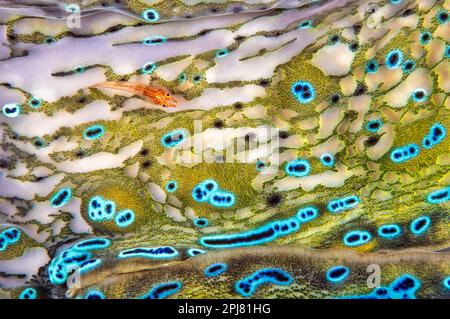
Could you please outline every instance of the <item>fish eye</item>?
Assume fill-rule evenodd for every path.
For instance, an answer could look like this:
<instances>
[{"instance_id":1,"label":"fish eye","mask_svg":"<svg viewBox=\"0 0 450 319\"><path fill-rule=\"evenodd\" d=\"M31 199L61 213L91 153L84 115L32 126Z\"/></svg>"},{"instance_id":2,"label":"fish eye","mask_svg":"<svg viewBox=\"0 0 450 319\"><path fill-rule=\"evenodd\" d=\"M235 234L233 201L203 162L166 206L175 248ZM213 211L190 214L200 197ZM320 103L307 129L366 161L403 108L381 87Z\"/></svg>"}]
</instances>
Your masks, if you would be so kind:
<instances>
[{"instance_id":1,"label":"fish eye","mask_svg":"<svg viewBox=\"0 0 450 319\"><path fill-rule=\"evenodd\" d=\"M166 104L163 104L163 107L166 107Z\"/></svg>"},{"instance_id":2,"label":"fish eye","mask_svg":"<svg viewBox=\"0 0 450 319\"><path fill-rule=\"evenodd\" d=\"M167 92L166 96L170 96L169 92L168 94Z\"/></svg>"}]
</instances>

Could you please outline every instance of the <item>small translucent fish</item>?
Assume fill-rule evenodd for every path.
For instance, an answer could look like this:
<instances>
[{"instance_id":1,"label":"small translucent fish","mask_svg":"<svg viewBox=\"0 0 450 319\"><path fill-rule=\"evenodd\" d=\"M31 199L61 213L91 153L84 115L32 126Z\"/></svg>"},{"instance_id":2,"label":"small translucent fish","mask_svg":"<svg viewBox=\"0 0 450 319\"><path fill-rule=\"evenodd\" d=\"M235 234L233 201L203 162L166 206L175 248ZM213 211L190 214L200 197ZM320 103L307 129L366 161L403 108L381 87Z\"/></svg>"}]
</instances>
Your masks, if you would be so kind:
<instances>
[{"instance_id":1,"label":"small translucent fish","mask_svg":"<svg viewBox=\"0 0 450 319\"><path fill-rule=\"evenodd\" d=\"M144 97L154 103L160 105L164 107L176 107L177 101L171 94L164 89L132 82L114 81L108 81L95 84L91 87L98 88L102 88L113 89L126 92L133 93L140 96Z\"/></svg>"}]
</instances>

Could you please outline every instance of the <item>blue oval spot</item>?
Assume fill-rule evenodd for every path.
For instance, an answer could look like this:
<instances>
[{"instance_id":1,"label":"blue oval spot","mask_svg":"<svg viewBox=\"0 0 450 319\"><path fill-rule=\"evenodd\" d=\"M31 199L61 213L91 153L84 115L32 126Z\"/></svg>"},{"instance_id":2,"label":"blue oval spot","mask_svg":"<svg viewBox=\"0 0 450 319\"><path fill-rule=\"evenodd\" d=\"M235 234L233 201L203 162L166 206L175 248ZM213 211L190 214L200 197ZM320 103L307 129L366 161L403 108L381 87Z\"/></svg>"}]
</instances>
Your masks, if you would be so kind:
<instances>
[{"instance_id":1,"label":"blue oval spot","mask_svg":"<svg viewBox=\"0 0 450 319\"><path fill-rule=\"evenodd\" d=\"M145 64L144 64L141 69L141 73L144 74L152 74L156 68L157 66L157 64L153 62L149 62Z\"/></svg>"},{"instance_id":2,"label":"blue oval spot","mask_svg":"<svg viewBox=\"0 0 450 319\"><path fill-rule=\"evenodd\" d=\"M312 206L308 206L298 210L296 215L302 224L303 223L310 221L318 217L319 213L318 209L316 207Z\"/></svg>"},{"instance_id":3,"label":"blue oval spot","mask_svg":"<svg viewBox=\"0 0 450 319\"><path fill-rule=\"evenodd\" d=\"M165 188L167 191L172 193L173 192L177 190L177 182L172 180L173 181L169 181L166 185Z\"/></svg>"},{"instance_id":4,"label":"blue oval spot","mask_svg":"<svg viewBox=\"0 0 450 319\"><path fill-rule=\"evenodd\" d=\"M105 132L105 130L103 126L101 125L95 125L88 127L83 133L83 137L86 139L90 140L94 140L99 138L103 136Z\"/></svg>"},{"instance_id":5,"label":"blue oval spot","mask_svg":"<svg viewBox=\"0 0 450 319\"><path fill-rule=\"evenodd\" d=\"M8 117L13 118L18 116L21 112L21 108L20 104L17 104L11 103L9 104L5 104L2 109L3 114Z\"/></svg>"},{"instance_id":6,"label":"blue oval spot","mask_svg":"<svg viewBox=\"0 0 450 319\"><path fill-rule=\"evenodd\" d=\"M289 176L298 177L303 177L309 175L309 174L311 170L311 166L309 162L307 160L298 158L298 159L293 160L288 162L285 167L285 171Z\"/></svg>"},{"instance_id":7,"label":"blue oval spot","mask_svg":"<svg viewBox=\"0 0 450 319\"><path fill-rule=\"evenodd\" d=\"M415 70L416 66L416 62L415 61L410 59L405 61L402 66L402 69L404 73L409 73Z\"/></svg>"},{"instance_id":8,"label":"blue oval spot","mask_svg":"<svg viewBox=\"0 0 450 319\"><path fill-rule=\"evenodd\" d=\"M71 199L72 195L72 191L70 188L66 187L59 190L54 194L50 200L50 205L53 207L57 208L62 206L68 203Z\"/></svg>"},{"instance_id":9,"label":"blue oval spot","mask_svg":"<svg viewBox=\"0 0 450 319\"><path fill-rule=\"evenodd\" d=\"M304 81L297 81L292 85L291 90L292 93L298 102L305 104L311 102L315 97L315 90L313 86L310 82Z\"/></svg>"},{"instance_id":10,"label":"blue oval spot","mask_svg":"<svg viewBox=\"0 0 450 319\"><path fill-rule=\"evenodd\" d=\"M350 268L343 266L336 266L331 268L327 271L326 276L327 280L333 283L337 283L341 282L347 278L350 272Z\"/></svg>"},{"instance_id":11,"label":"blue oval spot","mask_svg":"<svg viewBox=\"0 0 450 319\"><path fill-rule=\"evenodd\" d=\"M374 74L378 72L379 66L378 62L374 59L372 59L368 61L365 66L365 71L370 74Z\"/></svg>"},{"instance_id":12,"label":"blue oval spot","mask_svg":"<svg viewBox=\"0 0 450 319\"><path fill-rule=\"evenodd\" d=\"M159 20L160 18L159 14L156 10L152 9L148 9L143 12L142 11L142 16L146 21L151 22L155 22Z\"/></svg>"},{"instance_id":13,"label":"blue oval spot","mask_svg":"<svg viewBox=\"0 0 450 319\"><path fill-rule=\"evenodd\" d=\"M385 61L387 68L391 70L396 69L399 67L402 62L403 58L403 54L401 50L397 49L392 49L386 56L386 61Z\"/></svg>"},{"instance_id":14,"label":"blue oval spot","mask_svg":"<svg viewBox=\"0 0 450 319\"><path fill-rule=\"evenodd\" d=\"M371 234L367 231L355 230L349 232L344 236L343 241L346 246L353 247L360 246L364 244L365 244L371 240Z\"/></svg>"},{"instance_id":15,"label":"blue oval spot","mask_svg":"<svg viewBox=\"0 0 450 319\"><path fill-rule=\"evenodd\" d=\"M37 97L33 97L29 99L27 103L28 103L28 104L31 108L36 109L40 107L42 103L42 99L36 98Z\"/></svg>"},{"instance_id":16,"label":"blue oval spot","mask_svg":"<svg viewBox=\"0 0 450 319\"><path fill-rule=\"evenodd\" d=\"M21 295L20 293L19 299L36 299L37 297L37 291L33 288L27 288L23 290L22 289Z\"/></svg>"},{"instance_id":17,"label":"blue oval spot","mask_svg":"<svg viewBox=\"0 0 450 319\"><path fill-rule=\"evenodd\" d=\"M200 228L208 226L209 224L208 220L205 218L198 218L194 219L194 225Z\"/></svg>"},{"instance_id":18,"label":"blue oval spot","mask_svg":"<svg viewBox=\"0 0 450 319\"><path fill-rule=\"evenodd\" d=\"M210 265L204 269L204 275L208 277L216 277L226 272L227 268L227 264L223 263L215 263Z\"/></svg>"},{"instance_id":19,"label":"blue oval spot","mask_svg":"<svg viewBox=\"0 0 450 319\"><path fill-rule=\"evenodd\" d=\"M116 215L115 220L116 225L122 228L131 225L134 221L135 217L135 213L131 210L129 209L125 209L127 210L123 210L117 213L117 217Z\"/></svg>"},{"instance_id":20,"label":"blue oval spot","mask_svg":"<svg viewBox=\"0 0 450 319\"><path fill-rule=\"evenodd\" d=\"M386 224L388 225L383 225L378 228L378 235L383 238L390 239L398 237L401 233L401 227L395 224Z\"/></svg>"},{"instance_id":21,"label":"blue oval spot","mask_svg":"<svg viewBox=\"0 0 450 319\"><path fill-rule=\"evenodd\" d=\"M417 218L411 222L410 227L411 232L415 235L421 235L428 229L431 224L431 220L429 216L422 216Z\"/></svg>"},{"instance_id":22,"label":"blue oval spot","mask_svg":"<svg viewBox=\"0 0 450 319\"><path fill-rule=\"evenodd\" d=\"M377 119L376 120L372 120L367 123L366 128L369 132L374 133L378 132L381 128L383 126L383 122L381 120Z\"/></svg>"},{"instance_id":23,"label":"blue oval spot","mask_svg":"<svg viewBox=\"0 0 450 319\"><path fill-rule=\"evenodd\" d=\"M325 153L321 155L320 160L323 165L327 167L333 167L334 165L335 160L334 157L331 153Z\"/></svg>"}]
</instances>

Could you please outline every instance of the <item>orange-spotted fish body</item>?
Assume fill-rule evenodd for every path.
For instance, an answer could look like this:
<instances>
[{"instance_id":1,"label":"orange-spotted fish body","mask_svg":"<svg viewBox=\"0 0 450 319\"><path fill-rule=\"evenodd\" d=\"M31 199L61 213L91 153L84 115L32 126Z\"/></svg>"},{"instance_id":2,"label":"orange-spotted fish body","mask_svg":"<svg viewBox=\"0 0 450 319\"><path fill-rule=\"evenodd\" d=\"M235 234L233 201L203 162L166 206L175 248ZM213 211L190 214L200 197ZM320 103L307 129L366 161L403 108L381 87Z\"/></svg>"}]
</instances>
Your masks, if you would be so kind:
<instances>
[{"instance_id":1,"label":"orange-spotted fish body","mask_svg":"<svg viewBox=\"0 0 450 319\"><path fill-rule=\"evenodd\" d=\"M93 85L92 87L99 88L105 88L118 90L132 93L146 98L152 102L156 104L160 105L164 107L176 107L177 101L170 93L165 90L161 88L151 86L147 86L139 83L126 82L116 81L107 81L109 82L104 82Z\"/></svg>"}]
</instances>

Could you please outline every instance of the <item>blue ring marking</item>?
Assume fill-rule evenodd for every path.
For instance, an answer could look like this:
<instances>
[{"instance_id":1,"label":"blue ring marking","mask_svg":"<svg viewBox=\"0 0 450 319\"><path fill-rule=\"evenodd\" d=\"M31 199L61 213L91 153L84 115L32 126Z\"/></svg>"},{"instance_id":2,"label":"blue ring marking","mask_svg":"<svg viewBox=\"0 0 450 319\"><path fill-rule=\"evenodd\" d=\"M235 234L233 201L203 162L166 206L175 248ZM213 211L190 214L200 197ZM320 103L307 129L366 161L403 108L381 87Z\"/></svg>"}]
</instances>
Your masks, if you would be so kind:
<instances>
[{"instance_id":1,"label":"blue ring marking","mask_svg":"<svg viewBox=\"0 0 450 319\"><path fill-rule=\"evenodd\" d=\"M226 49L221 49L216 51L215 57L217 58L221 58L226 56L229 55L230 51L229 50L225 48Z\"/></svg>"},{"instance_id":2,"label":"blue ring marking","mask_svg":"<svg viewBox=\"0 0 450 319\"><path fill-rule=\"evenodd\" d=\"M318 217L319 213L318 209L316 207L312 206L308 206L298 210L296 216L300 221L301 223L305 223L310 221Z\"/></svg>"},{"instance_id":3,"label":"blue ring marking","mask_svg":"<svg viewBox=\"0 0 450 319\"><path fill-rule=\"evenodd\" d=\"M172 180L168 182L165 186L166 191L170 192L171 193L177 190L177 182L173 180Z\"/></svg>"},{"instance_id":4,"label":"blue ring marking","mask_svg":"<svg viewBox=\"0 0 450 319\"><path fill-rule=\"evenodd\" d=\"M327 167L333 167L335 162L335 158L334 158L333 154L329 153L325 153L321 155L320 160L323 165Z\"/></svg>"},{"instance_id":5,"label":"blue ring marking","mask_svg":"<svg viewBox=\"0 0 450 319\"><path fill-rule=\"evenodd\" d=\"M21 236L21 230L15 227L12 227L2 231L1 235L5 240L6 245L14 244L15 243L19 241Z\"/></svg>"},{"instance_id":6,"label":"blue ring marking","mask_svg":"<svg viewBox=\"0 0 450 319\"><path fill-rule=\"evenodd\" d=\"M213 192L212 192L209 198L209 203L214 206L216 207L225 208L232 207L235 203L236 199L234 194L228 191L222 190L217 190Z\"/></svg>"},{"instance_id":7,"label":"blue ring marking","mask_svg":"<svg viewBox=\"0 0 450 319\"><path fill-rule=\"evenodd\" d=\"M404 73L409 73L415 70L416 66L416 62L413 60L409 59L404 62L402 66L402 69Z\"/></svg>"},{"instance_id":8,"label":"blue ring marking","mask_svg":"<svg viewBox=\"0 0 450 319\"><path fill-rule=\"evenodd\" d=\"M4 234L0 234L0 252L2 252L6 250L8 246L8 243L6 239L3 235Z\"/></svg>"},{"instance_id":9,"label":"blue ring marking","mask_svg":"<svg viewBox=\"0 0 450 319\"><path fill-rule=\"evenodd\" d=\"M20 293L19 299L36 299L37 297L37 291L33 288L27 288L23 290L22 289L21 295Z\"/></svg>"},{"instance_id":10,"label":"blue ring marking","mask_svg":"<svg viewBox=\"0 0 450 319\"><path fill-rule=\"evenodd\" d=\"M140 72L143 74L152 74L155 70L157 68L157 64L153 62L150 62L146 63L141 67Z\"/></svg>"},{"instance_id":11,"label":"blue ring marking","mask_svg":"<svg viewBox=\"0 0 450 319\"><path fill-rule=\"evenodd\" d=\"M66 4L65 3L64 8L66 11L71 13L80 12L80 8L78 4Z\"/></svg>"},{"instance_id":12,"label":"blue ring marking","mask_svg":"<svg viewBox=\"0 0 450 319\"><path fill-rule=\"evenodd\" d=\"M355 247L363 245L370 241L372 237L370 233L367 231L357 230L353 230L355 231L350 231L344 236L343 241L344 244L349 247Z\"/></svg>"},{"instance_id":13,"label":"blue ring marking","mask_svg":"<svg viewBox=\"0 0 450 319\"><path fill-rule=\"evenodd\" d=\"M249 246L257 245L266 243L296 231L300 228L300 223L297 216L282 220L274 221L255 229L233 234L224 234L208 236L200 238L199 242L203 246L216 249L219 248L229 248Z\"/></svg>"},{"instance_id":14,"label":"blue ring marking","mask_svg":"<svg viewBox=\"0 0 450 319\"><path fill-rule=\"evenodd\" d=\"M326 279L332 283L339 283L345 280L348 276L350 272L350 270L348 267L342 266L339 265L331 268L327 271L326 275Z\"/></svg>"},{"instance_id":15,"label":"blue ring marking","mask_svg":"<svg viewBox=\"0 0 450 319\"><path fill-rule=\"evenodd\" d=\"M438 123L434 123L430 129L429 133L423 138L422 142L422 146L426 149L430 149L441 142L446 136L446 129L442 124Z\"/></svg>"},{"instance_id":16,"label":"blue ring marking","mask_svg":"<svg viewBox=\"0 0 450 319\"><path fill-rule=\"evenodd\" d=\"M418 103L426 101L428 98L428 94L426 90L421 88L420 88L413 90L410 96L413 100L413 101Z\"/></svg>"},{"instance_id":17,"label":"blue ring marking","mask_svg":"<svg viewBox=\"0 0 450 319\"><path fill-rule=\"evenodd\" d=\"M133 223L135 219L135 214L132 210L128 209L126 209L119 212L118 212L115 218L115 222L117 226L122 228L127 227Z\"/></svg>"},{"instance_id":18,"label":"blue ring marking","mask_svg":"<svg viewBox=\"0 0 450 319\"><path fill-rule=\"evenodd\" d=\"M285 171L289 176L298 177L303 177L309 175L309 174L311 170L311 166L310 164L307 160L299 158L288 162L285 167Z\"/></svg>"},{"instance_id":19,"label":"blue ring marking","mask_svg":"<svg viewBox=\"0 0 450 319\"><path fill-rule=\"evenodd\" d=\"M92 258L92 254L89 252L81 252L75 251L71 249L69 249L64 251L57 257L58 263L58 264L63 266L66 270L70 270L75 268L79 266L83 263L87 261Z\"/></svg>"},{"instance_id":20,"label":"blue ring marking","mask_svg":"<svg viewBox=\"0 0 450 319\"><path fill-rule=\"evenodd\" d=\"M55 43L56 41L56 39L54 37L50 36L45 38L44 43L49 44Z\"/></svg>"},{"instance_id":21,"label":"blue ring marking","mask_svg":"<svg viewBox=\"0 0 450 319\"><path fill-rule=\"evenodd\" d=\"M91 220L95 221L104 219L103 218L103 209L105 201L102 196L95 196L90 199L88 206L88 216Z\"/></svg>"},{"instance_id":22,"label":"blue ring marking","mask_svg":"<svg viewBox=\"0 0 450 319\"><path fill-rule=\"evenodd\" d=\"M84 73L86 69L86 68L82 66L79 66L75 68L74 72L79 73Z\"/></svg>"},{"instance_id":23,"label":"blue ring marking","mask_svg":"<svg viewBox=\"0 0 450 319\"><path fill-rule=\"evenodd\" d=\"M419 280L413 276L409 274L404 274L391 283L389 287L389 296L393 299L415 299L415 292L419 289L421 285Z\"/></svg>"},{"instance_id":24,"label":"blue ring marking","mask_svg":"<svg viewBox=\"0 0 450 319\"><path fill-rule=\"evenodd\" d=\"M184 72L182 73L178 76L178 80L180 83L184 83L187 79L187 77L185 73Z\"/></svg>"},{"instance_id":25,"label":"blue ring marking","mask_svg":"<svg viewBox=\"0 0 450 319\"><path fill-rule=\"evenodd\" d=\"M402 62L403 58L403 54L401 50L397 49L392 49L386 56L386 61L385 61L387 68L391 70L396 69L399 67Z\"/></svg>"},{"instance_id":26,"label":"blue ring marking","mask_svg":"<svg viewBox=\"0 0 450 319\"><path fill-rule=\"evenodd\" d=\"M393 4L398 4L402 2L402 0L391 0L389 1Z\"/></svg>"},{"instance_id":27,"label":"blue ring marking","mask_svg":"<svg viewBox=\"0 0 450 319\"><path fill-rule=\"evenodd\" d=\"M429 227L431 224L431 220L429 216L422 216L415 219L411 222L410 227L411 232L415 235L421 235L425 232L426 232Z\"/></svg>"},{"instance_id":28,"label":"blue ring marking","mask_svg":"<svg viewBox=\"0 0 450 319\"><path fill-rule=\"evenodd\" d=\"M378 63L375 59L368 60L365 66L365 69L366 73L373 74L377 73L379 68L379 64Z\"/></svg>"},{"instance_id":29,"label":"blue ring marking","mask_svg":"<svg viewBox=\"0 0 450 319\"><path fill-rule=\"evenodd\" d=\"M69 187L64 187L59 190L54 194L50 200L50 205L53 207L58 208L63 206L69 202L71 200L72 196L72 191Z\"/></svg>"},{"instance_id":30,"label":"blue ring marking","mask_svg":"<svg viewBox=\"0 0 450 319\"><path fill-rule=\"evenodd\" d=\"M102 137L104 135L105 131L104 127L101 125L93 125L89 127L83 132L83 137L88 140L95 140Z\"/></svg>"},{"instance_id":31,"label":"blue ring marking","mask_svg":"<svg viewBox=\"0 0 450 319\"><path fill-rule=\"evenodd\" d=\"M202 75L201 74L197 74L193 76L192 81L192 82L196 84L200 83L202 79Z\"/></svg>"},{"instance_id":32,"label":"blue ring marking","mask_svg":"<svg viewBox=\"0 0 450 319\"><path fill-rule=\"evenodd\" d=\"M160 18L159 14L156 10L152 9L148 9L142 12L142 16L146 21L151 22L155 22L159 20Z\"/></svg>"},{"instance_id":33,"label":"blue ring marking","mask_svg":"<svg viewBox=\"0 0 450 319\"><path fill-rule=\"evenodd\" d=\"M266 164L263 162L259 160L256 163L256 169L259 173L260 172L266 167Z\"/></svg>"},{"instance_id":34,"label":"blue ring marking","mask_svg":"<svg viewBox=\"0 0 450 319\"><path fill-rule=\"evenodd\" d=\"M182 287L182 283L179 281L174 281L176 282L172 282L162 283L155 286L146 294L139 299L164 299L180 291Z\"/></svg>"},{"instance_id":35,"label":"blue ring marking","mask_svg":"<svg viewBox=\"0 0 450 319\"><path fill-rule=\"evenodd\" d=\"M327 206L327 209L332 213L339 213L343 211L351 209L357 206L360 202L360 200L358 196L354 195L350 195L342 198L338 198L330 201Z\"/></svg>"},{"instance_id":36,"label":"blue ring marking","mask_svg":"<svg viewBox=\"0 0 450 319\"><path fill-rule=\"evenodd\" d=\"M270 283L282 286L287 286L293 283L293 279L291 275L287 272L281 269L277 268L264 268L255 272L249 276L242 279L236 282L235 287L236 292L240 294L244 297L248 297L252 296L257 288L261 285L265 283Z\"/></svg>"},{"instance_id":37,"label":"blue ring marking","mask_svg":"<svg viewBox=\"0 0 450 319\"><path fill-rule=\"evenodd\" d=\"M88 260L83 262L79 264L80 270L80 274L83 274L92 270L100 266L101 266L102 262L101 259L90 259Z\"/></svg>"},{"instance_id":38,"label":"blue ring marking","mask_svg":"<svg viewBox=\"0 0 450 319\"><path fill-rule=\"evenodd\" d=\"M207 179L202 182L196 185L193 190L192 193L192 197L198 202L203 202L208 201L212 193L220 189L219 188L218 184L215 180L211 179Z\"/></svg>"},{"instance_id":39,"label":"blue ring marking","mask_svg":"<svg viewBox=\"0 0 450 319\"><path fill-rule=\"evenodd\" d=\"M428 31L424 31L420 34L419 39L419 40L422 45L426 45L430 43L432 39L432 34Z\"/></svg>"},{"instance_id":40,"label":"blue ring marking","mask_svg":"<svg viewBox=\"0 0 450 319\"><path fill-rule=\"evenodd\" d=\"M443 9L441 9L441 10L437 12L436 17L438 21L439 24L444 24L448 23L449 19L449 14L447 10Z\"/></svg>"},{"instance_id":41,"label":"blue ring marking","mask_svg":"<svg viewBox=\"0 0 450 319\"><path fill-rule=\"evenodd\" d=\"M125 258L140 258L163 259L169 259L177 257L179 254L177 250L170 246L162 246L160 247L139 247L126 250L123 251L118 254L118 258L124 259Z\"/></svg>"},{"instance_id":42,"label":"blue ring marking","mask_svg":"<svg viewBox=\"0 0 450 319\"><path fill-rule=\"evenodd\" d=\"M227 271L228 267L227 264L223 263L213 263L204 269L204 275L208 277L216 277L222 274Z\"/></svg>"},{"instance_id":43,"label":"blue ring marking","mask_svg":"<svg viewBox=\"0 0 450 319\"><path fill-rule=\"evenodd\" d=\"M416 157L419 153L420 149L418 145L414 143L399 147L395 148L394 148L390 155L390 159L395 163L402 163L412 159Z\"/></svg>"},{"instance_id":44,"label":"blue ring marking","mask_svg":"<svg viewBox=\"0 0 450 319\"><path fill-rule=\"evenodd\" d=\"M103 212L105 216L104 218L107 220L111 220L114 216L116 212L116 205L114 201L110 200L106 200L104 203L103 208Z\"/></svg>"},{"instance_id":45,"label":"blue ring marking","mask_svg":"<svg viewBox=\"0 0 450 319\"><path fill-rule=\"evenodd\" d=\"M299 23L298 27L301 29L305 29L310 28L314 25L313 24L311 20L305 20L300 23Z\"/></svg>"},{"instance_id":46,"label":"blue ring marking","mask_svg":"<svg viewBox=\"0 0 450 319\"><path fill-rule=\"evenodd\" d=\"M185 132L181 130L175 130L170 132L169 132L162 136L161 141L162 146L166 147L167 148L171 148L176 146L181 143L185 140L187 136L186 132Z\"/></svg>"},{"instance_id":47,"label":"blue ring marking","mask_svg":"<svg viewBox=\"0 0 450 319\"><path fill-rule=\"evenodd\" d=\"M449 276L445 278L444 279L442 283L444 287L448 290L450 290L450 276Z\"/></svg>"},{"instance_id":48,"label":"blue ring marking","mask_svg":"<svg viewBox=\"0 0 450 319\"><path fill-rule=\"evenodd\" d=\"M444 51L444 57L449 58L450 58L450 45L447 45Z\"/></svg>"},{"instance_id":49,"label":"blue ring marking","mask_svg":"<svg viewBox=\"0 0 450 319\"><path fill-rule=\"evenodd\" d=\"M40 107L42 103L42 99L36 98L37 97L33 97L31 98L27 101L27 102L30 107L34 109L36 109Z\"/></svg>"},{"instance_id":50,"label":"blue ring marking","mask_svg":"<svg viewBox=\"0 0 450 319\"><path fill-rule=\"evenodd\" d=\"M102 292L98 290L92 290L86 294L84 299L106 299L106 298Z\"/></svg>"},{"instance_id":51,"label":"blue ring marking","mask_svg":"<svg viewBox=\"0 0 450 319\"><path fill-rule=\"evenodd\" d=\"M54 258L48 268L48 271L49 279L53 284L60 285L66 282L68 275L67 269L66 268L59 259L60 258Z\"/></svg>"},{"instance_id":52,"label":"blue ring marking","mask_svg":"<svg viewBox=\"0 0 450 319\"><path fill-rule=\"evenodd\" d=\"M167 38L162 36L155 36L151 37L147 37L143 39L142 43L145 45L149 46L153 46L162 45L162 44L167 42Z\"/></svg>"},{"instance_id":53,"label":"blue ring marking","mask_svg":"<svg viewBox=\"0 0 450 319\"><path fill-rule=\"evenodd\" d=\"M443 203L450 200L450 186L430 192L427 196L427 202L431 204L438 204Z\"/></svg>"},{"instance_id":54,"label":"blue ring marking","mask_svg":"<svg viewBox=\"0 0 450 319\"><path fill-rule=\"evenodd\" d=\"M209 223L208 219L204 218L195 218L193 222L195 226L200 228L205 227L206 227L210 224Z\"/></svg>"},{"instance_id":55,"label":"blue ring marking","mask_svg":"<svg viewBox=\"0 0 450 319\"><path fill-rule=\"evenodd\" d=\"M396 224L385 224L387 225L383 225L378 228L378 235L383 238L388 239L392 239L397 237L401 235L401 227Z\"/></svg>"},{"instance_id":56,"label":"blue ring marking","mask_svg":"<svg viewBox=\"0 0 450 319\"><path fill-rule=\"evenodd\" d=\"M374 133L378 132L382 127L383 126L383 122L381 120L377 119L376 120L372 120L367 123L366 128L369 132Z\"/></svg>"},{"instance_id":57,"label":"blue ring marking","mask_svg":"<svg viewBox=\"0 0 450 319\"><path fill-rule=\"evenodd\" d=\"M415 277L409 274L404 274L392 282L389 287L385 287L381 286L374 289L371 293L364 295L360 295L346 296L341 298L348 299L415 299L415 292L419 289L421 285L419 280Z\"/></svg>"},{"instance_id":58,"label":"blue ring marking","mask_svg":"<svg viewBox=\"0 0 450 319\"><path fill-rule=\"evenodd\" d=\"M334 45L340 42L340 38L338 34L337 36L336 34L334 35L330 35L328 39L328 44L330 45Z\"/></svg>"},{"instance_id":59,"label":"blue ring marking","mask_svg":"<svg viewBox=\"0 0 450 319\"><path fill-rule=\"evenodd\" d=\"M8 117L13 118L18 116L21 112L21 108L20 104L14 103L8 103L10 104L5 104L2 109L3 114Z\"/></svg>"},{"instance_id":60,"label":"blue ring marking","mask_svg":"<svg viewBox=\"0 0 450 319\"><path fill-rule=\"evenodd\" d=\"M193 248L191 248L187 250L187 253L189 257L193 257L197 255L206 253L207 252L201 249Z\"/></svg>"},{"instance_id":61,"label":"blue ring marking","mask_svg":"<svg viewBox=\"0 0 450 319\"><path fill-rule=\"evenodd\" d=\"M74 250L81 251L85 251L103 249L107 248L110 246L111 242L109 239L105 238L97 237L99 238L92 238L81 241L76 244L72 247Z\"/></svg>"},{"instance_id":62,"label":"blue ring marking","mask_svg":"<svg viewBox=\"0 0 450 319\"><path fill-rule=\"evenodd\" d=\"M313 86L310 82L304 81L297 81L292 85L291 90L292 93L298 102L304 104L311 102L315 97L315 90Z\"/></svg>"},{"instance_id":63,"label":"blue ring marking","mask_svg":"<svg viewBox=\"0 0 450 319\"><path fill-rule=\"evenodd\" d=\"M38 148L43 148L47 146L45 141L40 138L41 137L36 137L33 142L33 144L36 148L40 149Z\"/></svg>"}]
</instances>

